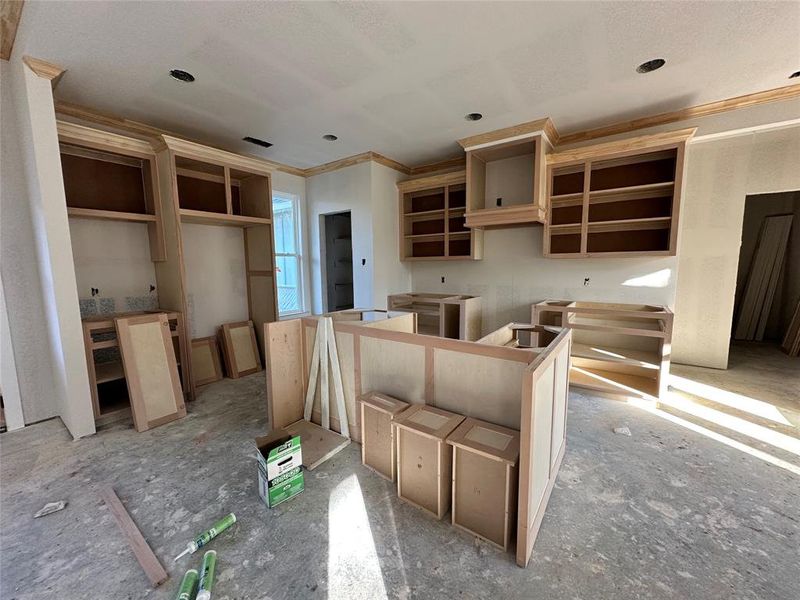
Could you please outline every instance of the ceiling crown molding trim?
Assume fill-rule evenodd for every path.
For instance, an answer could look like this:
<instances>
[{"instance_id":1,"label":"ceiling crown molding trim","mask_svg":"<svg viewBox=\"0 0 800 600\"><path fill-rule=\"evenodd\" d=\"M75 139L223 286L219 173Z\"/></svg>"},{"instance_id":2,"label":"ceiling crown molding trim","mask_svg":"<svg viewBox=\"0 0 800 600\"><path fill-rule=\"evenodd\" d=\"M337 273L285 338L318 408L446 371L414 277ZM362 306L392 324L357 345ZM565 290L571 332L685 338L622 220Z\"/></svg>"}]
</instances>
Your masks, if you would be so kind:
<instances>
[{"instance_id":1,"label":"ceiling crown molding trim","mask_svg":"<svg viewBox=\"0 0 800 600\"><path fill-rule=\"evenodd\" d=\"M563 135L559 143L563 145L588 141L657 126L720 113L761 104L800 97L800 84L791 85L704 104L673 111L626 121L618 122L610 125Z\"/></svg>"},{"instance_id":2,"label":"ceiling crown molding trim","mask_svg":"<svg viewBox=\"0 0 800 600\"><path fill-rule=\"evenodd\" d=\"M0 3L0 59L8 61L11 55L24 4L24 0L2 0Z\"/></svg>"},{"instance_id":3,"label":"ceiling crown molding trim","mask_svg":"<svg viewBox=\"0 0 800 600\"><path fill-rule=\"evenodd\" d=\"M559 143L559 134L551 119L547 118L540 119L460 139L458 142L465 151L474 150L493 145L500 142L515 141L543 134L554 147Z\"/></svg>"},{"instance_id":4,"label":"ceiling crown molding trim","mask_svg":"<svg viewBox=\"0 0 800 600\"><path fill-rule=\"evenodd\" d=\"M410 168L410 176L422 175L430 173L434 173L439 171L464 169L466 165L466 160L464 155L436 162L417 166Z\"/></svg>"},{"instance_id":5,"label":"ceiling crown molding trim","mask_svg":"<svg viewBox=\"0 0 800 600\"><path fill-rule=\"evenodd\" d=\"M152 143L155 150L164 145L160 137L165 135L177 139L195 143L200 143L216 150L228 151L218 147L193 140L170 131L164 130L139 122L101 112L81 105L55 100L56 113L61 116L65 116L82 121L96 124L143 137ZM242 156L257 161L273 170L279 171L298 176L304 177L304 170L299 168L243 153L234 153Z\"/></svg>"},{"instance_id":6,"label":"ceiling crown molding trim","mask_svg":"<svg viewBox=\"0 0 800 600\"><path fill-rule=\"evenodd\" d=\"M64 68L49 62L26 55L22 59L24 64L39 77L50 80L52 84L53 88L55 88L63 75L67 71Z\"/></svg>"}]
</instances>

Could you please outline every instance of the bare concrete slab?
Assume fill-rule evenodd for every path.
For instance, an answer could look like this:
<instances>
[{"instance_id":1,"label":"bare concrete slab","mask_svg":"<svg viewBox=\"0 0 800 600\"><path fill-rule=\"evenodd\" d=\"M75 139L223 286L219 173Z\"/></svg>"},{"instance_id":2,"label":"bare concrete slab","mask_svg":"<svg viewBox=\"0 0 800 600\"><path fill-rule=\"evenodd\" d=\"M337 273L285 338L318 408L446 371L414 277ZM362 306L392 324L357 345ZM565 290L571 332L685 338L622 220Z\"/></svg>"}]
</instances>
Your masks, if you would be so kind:
<instances>
[{"instance_id":1,"label":"bare concrete slab","mask_svg":"<svg viewBox=\"0 0 800 600\"><path fill-rule=\"evenodd\" d=\"M171 563L189 539L228 512L236 512L237 523L209 545L218 552L218 580L214 599L389 598L664 599L717 598L796 600L800 595L797 552L800 545L800 475L628 404L574 393L570 397L567 452L528 569L518 569L512 556L398 501L394 485L361 466L359 446L354 443L307 475L305 492L270 511L258 500L254 437L267 431L263 373L237 380L225 380L203 388L185 419L139 434L124 423L74 443L57 419L0 436L0 597L7 599L173 598L184 569L199 566L202 553ZM154 592L96 492L104 484L111 484L172 578ZM67 509L35 520L32 516L46 501L67 500ZM629 427L631 436L613 434L613 427Z\"/></svg>"}]
</instances>

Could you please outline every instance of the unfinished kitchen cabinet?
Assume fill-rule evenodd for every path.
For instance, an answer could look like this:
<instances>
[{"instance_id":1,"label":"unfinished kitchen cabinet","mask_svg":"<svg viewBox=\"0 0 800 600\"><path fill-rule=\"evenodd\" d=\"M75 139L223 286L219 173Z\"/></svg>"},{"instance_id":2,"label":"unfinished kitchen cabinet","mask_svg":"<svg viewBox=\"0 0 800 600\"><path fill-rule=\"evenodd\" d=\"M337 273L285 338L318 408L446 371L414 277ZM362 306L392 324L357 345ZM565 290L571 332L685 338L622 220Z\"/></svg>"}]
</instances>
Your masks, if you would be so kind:
<instances>
[{"instance_id":1,"label":"unfinished kitchen cabinet","mask_svg":"<svg viewBox=\"0 0 800 600\"><path fill-rule=\"evenodd\" d=\"M143 141L58 120L57 125L63 178L68 218L75 219L109 220L138 224L147 228L150 252L152 261L163 261L165 252L160 198L154 151L148 142Z\"/></svg>"},{"instance_id":2,"label":"unfinished kitchen cabinet","mask_svg":"<svg viewBox=\"0 0 800 600\"><path fill-rule=\"evenodd\" d=\"M390 481L395 481L396 471L396 462L393 421L405 411L410 405L403 401L375 391L362 395L359 400L361 407L361 417L362 463Z\"/></svg>"},{"instance_id":3,"label":"unfinished kitchen cabinet","mask_svg":"<svg viewBox=\"0 0 800 600\"><path fill-rule=\"evenodd\" d=\"M190 400L193 387L189 381L186 367L189 357L183 319L181 313L161 311L122 313L83 318L82 322L84 341L94 416L97 425L103 425L131 416L131 398L120 348L120 343L116 323L118 319L143 316L156 317L163 315L168 327L176 366L179 379L178 383L183 392L184 400Z\"/></svg>"},{"instance_id":4,"label":"unfinished kitchen cabinet","mask_svg":"<svg viewBox=\"0 0 800 600\"><path fill-rule=\"evenodd\" d=\"M681 194L683 187L686 143L695 132L694 128L579 148L547 155L547 180L548 214L544 236L544 255L551 258L612 256L675 255Z\"/></svg>"},{"instance_id":5,"label":"unfinished kitchen cabinet","mask_svg":"<svg viewBox=\"0 0 800 600\"><path fill-rule=\"evenodd\" d=\"M467 417L447 439L447 443L453 448L452 478L452 499L451 516L452 524L478 536L504 550L508 549L514 532L516 520L518 477L518 465L520 440L518 431Z\"/></svg>"},{"instance_id":6,"label":"unfinished kitchen cabinet","mask_svg":"<svg viewBox=\"0 0 800 600\"><path fill-rule=\"evenodd\" d=\"M163 148L158 153L159 164L169 176L168 183L173 201L173 211L178 217L178 243L182 257L185 250L180 231L193 224L241 228L242 234L247 300L247 314L241 314L242 318L253 322L261 354L264 350L263 327L265 323L277 320L277 297L272 229L272 207L271 174L260 161L169 136L163 135ZM185 274L181 273L184 301L187 294ZM190 318L201 319L196 307ZM186 327L193 331L192 322L188 322Z\"/></svg>"},{"instance_id":7,"label":"unfinished kitchen cabinet","mask_svg":"<svg viewBox=\"0 0 800 600\"><path fill-rule=\"evenodd\" d=\"M472 341L481 337L482 319L481 298L476 296L412 292L412 293L389 295L387 301L387 310L396 311L413 312L417 314L418 320L418 332L422 334Z\"/></svg>"},{"instance_id":8,"label":"unfinished kitchen cabinet","mask_svg":"<svg viewBox=\"0 0 800 600\"><path fill-rule=\"evenodd\" d=\"M551 140L555 138L555 130L551 120L547 118L463 139L458 141L466 152L466 173L467 203L465 227L471 228L506 227L543 223L546 217L545 172L545 154L551 150Z\"/></svg>"},{"instance_id":9,"label":"unfinished kitchen cabinet","mask_svg":"<svg viewBox=\"0 0 800 600\"><path fill-rule=\"evenodd\" d=\"M483 250L483 232L466 228L466 176L464 171L398 182L400 214L400 260L407 261L482 259Z\"/></svg>"},{"instance_id":10,"label":"unfinished kitchen cabinet","mask_svg":"<svg viewBox=\"0 0 800 600\"><path fill-rule=\"evenodd\" d=\"M445 442L446 438L466 418L457 414L424 405L414 405L392 422L395 433L397 464L397 493L400 498L440 519L449 511L451 499L451 483L452 447Z\"/></svg>"},{"instance_id":11,"label":"unfinished kitchen cabinet","mask_svg":"<svg viewBox=\"0 0 800 600\"><path fill-rule=\"evenodd\" d=\"M668 383L673 312L662 306L550 300L532 305L532 322L541 325L573 329L571 355L570 384L613 396L634 397L649 400L657 400L666 392Z\"/></svg>"}]
</instances>

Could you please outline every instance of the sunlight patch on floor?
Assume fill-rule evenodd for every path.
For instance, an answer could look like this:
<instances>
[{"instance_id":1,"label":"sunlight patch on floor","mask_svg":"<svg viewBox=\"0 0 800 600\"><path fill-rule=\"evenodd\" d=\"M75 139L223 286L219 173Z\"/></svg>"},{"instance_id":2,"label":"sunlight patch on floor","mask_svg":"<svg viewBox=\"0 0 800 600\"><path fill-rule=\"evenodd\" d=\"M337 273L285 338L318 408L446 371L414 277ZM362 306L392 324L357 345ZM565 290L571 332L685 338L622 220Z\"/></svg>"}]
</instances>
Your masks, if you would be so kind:
<instances>
[{"instance_id":1,"label":"sunlight patch on floor","mask_svg":"<svg viewBox=\"0 0 800 600\"><path fill-rule=\"evenodd\" d=\"M784 425L793 426L776 406L756 399L672 374L669 378L670 387L723 405Z\"/></svg>"},{"instance_id":2,"label":"sunlight patch on floor","mask_svg":"<svg viewBox=\"0 0 800 600\"><path fill-rule=\"evenodd\" d=\"M388 599L361 489L356 475L351 475L332 490L329 500L328 583L328 600L334 600L356 598L374 598L378 600Z\"/></svg>"},{"instance_id":3,"label":"sunlight patch on floor","mask_svg":"<svg viewBox=\"0 0 800 600\"><path fill-rule=\"evenodd\" d=\"M765 462L784 469L800 477L800 466L791 463L776 457L768 453L749 446L743 443L713 431L695 423L686 420L655 407L653 403L645 400L635 399L629 399L628 403L654 415L702 435L759 459Z\"/></svg>"}]
</instances>

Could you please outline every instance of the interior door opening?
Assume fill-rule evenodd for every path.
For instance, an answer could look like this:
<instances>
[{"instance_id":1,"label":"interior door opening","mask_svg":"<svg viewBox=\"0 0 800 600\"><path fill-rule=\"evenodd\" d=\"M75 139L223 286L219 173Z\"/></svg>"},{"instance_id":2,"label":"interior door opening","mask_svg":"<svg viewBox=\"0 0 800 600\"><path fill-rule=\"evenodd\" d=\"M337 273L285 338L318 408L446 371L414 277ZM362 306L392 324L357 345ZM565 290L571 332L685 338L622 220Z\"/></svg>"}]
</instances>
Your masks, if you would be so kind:
<instances>
[{"instance_id":1,"label":"interior door opening","mask_svg":"<svg viewBox=\"0 0 800 600\"><path fill-rule=\"evenodd\" d=\"M324 239L327 311L354 309L352 243L351 214L348 210L347 212L324 215Z\"/></svg>"}]
</instances>

